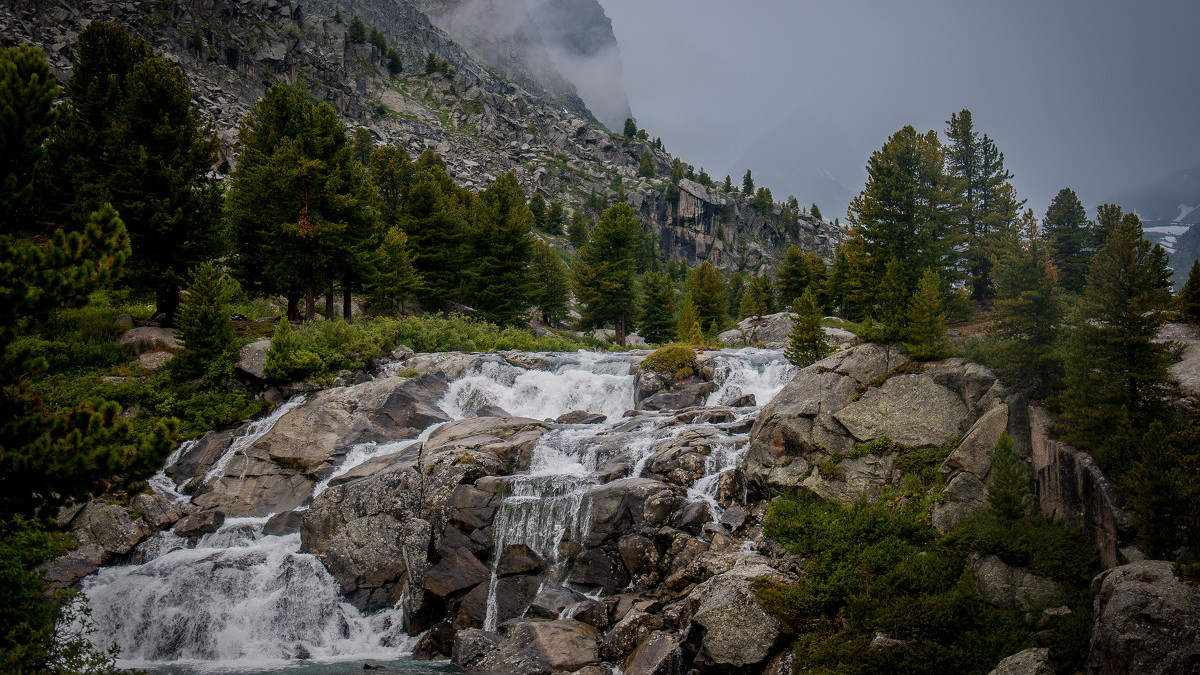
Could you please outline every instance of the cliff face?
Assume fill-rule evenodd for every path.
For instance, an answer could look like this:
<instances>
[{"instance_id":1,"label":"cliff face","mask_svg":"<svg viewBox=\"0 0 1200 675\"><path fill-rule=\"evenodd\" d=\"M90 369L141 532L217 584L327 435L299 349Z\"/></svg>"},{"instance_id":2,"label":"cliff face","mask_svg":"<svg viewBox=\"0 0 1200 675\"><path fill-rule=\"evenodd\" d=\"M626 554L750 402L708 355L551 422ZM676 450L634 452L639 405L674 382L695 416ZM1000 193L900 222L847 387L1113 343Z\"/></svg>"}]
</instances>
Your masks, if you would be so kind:
<instances>
[{"instance_id":1,"label":"cliff face","mask_svg":"<svg viewBox=\"0 0 1200 675\"><path fill-rule=\"evenodd\" d=\"M576 114L543 95L498 77L413 6L396 0L179 0L170 3L148 0L43 3L38 0L4 0L0 2L0 44L33 44L44 49L55 75L64 81L70 75L70 54L79 31L91 20L116 21L147 40L158 54L179 64L193 87L196 102L212 120L223 142L219 172L228 173L236 159L238 126L250 108L275 82L302 83L317 100L330 103L350 125L368 128L379 142L404 147L413 157L427 149L440 153L457 183L479 190L507 171L515 174L527 194L537 191L571 209L582 209L587 202L612 202L622 190L660 246L666 259L683 259L691 266L708 259L721 270L763 271L772 267L785 247L796 242L829 258L846 231L802 216L797 223L785 223L776 204L773 213L758 213L741 193L726 194L683 179L676 195L665 178L642 178L637 171L642 154L649 152L658 176L668 176L672 157L641 140L620 138L597 126L589 115ZM381 30L403 61L404 73L390 78L382 53L367 43L352 43L346 33L353 13ZM607 43L602 30L582 29L561 36L583 54ZM452 75L425 75L424 62L428 53L448 63ZM547 0L565 13L568 0Z\"/></svg>"}]
</instances>

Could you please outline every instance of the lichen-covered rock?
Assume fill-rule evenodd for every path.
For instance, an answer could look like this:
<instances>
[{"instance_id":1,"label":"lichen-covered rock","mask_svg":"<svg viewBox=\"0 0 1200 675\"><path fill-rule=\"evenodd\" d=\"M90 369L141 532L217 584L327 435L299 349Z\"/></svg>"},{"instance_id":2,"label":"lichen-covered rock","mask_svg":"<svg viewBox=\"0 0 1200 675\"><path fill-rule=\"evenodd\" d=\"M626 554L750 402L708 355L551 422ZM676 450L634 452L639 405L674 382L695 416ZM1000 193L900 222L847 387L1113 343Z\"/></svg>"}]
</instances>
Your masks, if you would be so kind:
<instances>
[{"instance_id":1,"label":"lichen-covered rock","mask_svg":"<svg viewBox=\"0 0 1200 675\"><path fill-rule=\"evenodd\" d=\"M902 444L914 447L925 447L942 445L961 432L968 412L961 396L923 375L902 375L888 379L879 388L872 387L861 398L835 413L834 416L858 442L868 442L886 437Z\"/></svg>"},{"instance_id":2,"label":"lichen-covered rock","mask_svg":"<svg viewBox=\"0 0 1200 675\"><path fill-rule=\"evenodd\" d=\"M683 657L679 637L672 633L664 631L655 631L625 660L622 671L626 675L673 675L679 671L683 663Z\"/></svg>"},{"instance_id":3,"label":"lichen-covered rock","mask_svg":"<svg viewBox=\"0 0 1200 675\"><path fill-rule=\"evenodd\" d=\"M780 634L778 621L765 612L751 588L753 579L764 577L779 581L786 581L786 577L767 565L742 565L708 579L689 594L687 601L697 607L690 620L705 629L697 658L717 668L742 668L763 662L769 657Z\"/></svg>"},{"instance_id":4,"label":"lichen-covered rock","mask_svg":"<svg viewBox=\"0 0 1200 675\"><path fill-rule=\"evenodd\" d=\"M1062 604L1064 596L1064 589L1060 583L1022 568L1013 567L1006 564L994 555L972 554L968 563L968 568L975 580L977 588L984 599L995 606L1028 612Z\"/></svg>"},{"instance_id":5,"label":"lichen-covered rock","mask_svg":"<svg viewBox=\"0 0 1200 675\"><path fill-rule=\"evenodd\" d=\"M270 347L271 339L263 338L247 344L242 347L239 354L239 359L236 365L236 371L249 376L257 381L266 382L264 371L266 352Z\"/></svg>"},{"instance_id":6,"label":"lichen-covered rock","mask_svg":"<svg viewBox=\"0 0 1200 675\"><path fill-rule=\"evenodd\" d=\"M1030 648L1017 653L1003 659L989 675L1055 675L1049 654L1049 648Z\"/></svg>"},{"instance_id":7,"label":"lichen-covered rock","mask_svg":"<svg viewBox=\"0 0 1200 675\"><path fill-rule=\"evenodd\" d=\"M1146 560L1110 569L1096 577L1092 584L1095 621L1086 671L1090 675L1114 675L1132 673L1151 675L1182 675L1200 672L1200 585L1176 576L1169 561Z\"/></svg>"}]
</instances>

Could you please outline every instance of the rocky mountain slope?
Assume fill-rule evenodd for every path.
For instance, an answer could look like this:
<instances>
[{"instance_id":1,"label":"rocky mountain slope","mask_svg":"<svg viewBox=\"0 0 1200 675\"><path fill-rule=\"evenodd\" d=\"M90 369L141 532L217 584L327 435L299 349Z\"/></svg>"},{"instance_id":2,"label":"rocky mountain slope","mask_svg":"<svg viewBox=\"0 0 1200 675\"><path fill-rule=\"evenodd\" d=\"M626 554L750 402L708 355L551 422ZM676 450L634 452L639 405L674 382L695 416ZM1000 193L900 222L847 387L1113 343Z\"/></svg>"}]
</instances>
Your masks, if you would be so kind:
<instances>
[{"instance_id":1,"label":"rocky mountain slope","mask_svg":"<svg viewBox=\"0 0 1200 675\"><path fill-rule=\"evenodd\" d=\"M674 190L668 179L672 157L644 141L614 136L585 117L493 74L413 6L401 0L175 0L96 0L92 2L5 0L0 5L0 33L5 44L28 43L43 47L57 77L69 77L71 47L76 35L89 20L115 20L148 40L158 53L179 64L191 82L199 105L212 119L222 141L223 159L218 169L227 173L236 157L236 128L255 101L277 82L302 83L317 100L331 103L349 124L367 127L380 143L395 144L415 155L428 148L442 155L453 178L467 187L482 188L505 172L513 171L528 194L536 190L574 210L613 200L621 190L658 241L665 258L686 260L692 266L706 259L725 271L769 269L785 246L795 243L828 257L846 236L844 230L805 216L786 223L779 203L764 213L752 207L747 196L712 189L685 179ZM349 11L335 14L346 6L385 34L389 47L400 54L405 72L390 78L383 53L369 44L352 42L348 37ZM658 178L641 178L636 170L643 154L650 153ZM425 59L429 53L445 63L444 73L425 74Z\"/></svg>"}]
</instances>

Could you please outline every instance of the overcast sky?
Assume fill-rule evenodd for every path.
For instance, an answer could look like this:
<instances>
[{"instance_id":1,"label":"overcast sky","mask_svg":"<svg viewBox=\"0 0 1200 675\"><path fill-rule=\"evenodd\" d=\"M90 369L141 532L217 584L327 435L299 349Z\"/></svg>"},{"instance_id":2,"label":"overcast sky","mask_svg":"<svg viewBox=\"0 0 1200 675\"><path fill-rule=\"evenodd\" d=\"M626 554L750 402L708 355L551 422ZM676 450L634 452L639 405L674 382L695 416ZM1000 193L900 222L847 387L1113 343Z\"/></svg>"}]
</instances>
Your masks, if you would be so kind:
<instances>
[{"instance_id":1,"label":"overcast sky","mask_svg":"<svg viewBox=\"0 0 1200 675\"><path fill-rule=\"evenodd\" d=\"M951 113L967 107L973 111L976 129L991 136L1004 153L1018 190L1040 214L1059 187L1074 186L1092 213L1097 202L1175 171L1200 164L1200 0L819 0L600 0L611 19L622 54L627 92L639 125L663 139L669 151L721 178L730 172L738 182L747 162L770 164L768 155L788 155L796 172L828 169L854 191L861 190L868 155L905 123L943 133ZM782 199L786 177L759 178Z\"/></svg>"}]
</instances>

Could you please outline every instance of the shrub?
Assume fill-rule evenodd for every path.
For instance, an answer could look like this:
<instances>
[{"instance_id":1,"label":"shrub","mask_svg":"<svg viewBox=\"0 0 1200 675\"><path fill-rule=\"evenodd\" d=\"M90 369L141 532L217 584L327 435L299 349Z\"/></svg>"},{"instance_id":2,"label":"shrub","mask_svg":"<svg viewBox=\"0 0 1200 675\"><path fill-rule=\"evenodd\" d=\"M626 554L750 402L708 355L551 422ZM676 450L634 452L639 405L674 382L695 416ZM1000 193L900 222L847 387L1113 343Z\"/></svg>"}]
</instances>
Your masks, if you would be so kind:
<instances>
[{"instance_id":1,"label":"shrub","mask_svg":"<svg viewBox=\"0 0 1200 675\"><path fill-rule=\"evenodd\" d=\"M269 381L280 383L288 382L306 377L318 371L322 364L320 357L309 351L301 349L294 338L289 321L284 317L280 321L265 356L264 374Z\"/></svg>"},{"instance_id":2,"label":"shrub","mask_svg":"<svg viewBox=\"0 0 1200 675\"><path fill-rule=\"evenodd\" d=\"M673 344L659 348L645 358L641 365L643 369L653 372L674 375L679 379L685 379L689 376L682 372L686 369L689 373L694 372L696 364L696 352L692 347L685 345Z\"/></svg>"}]
</instances>

